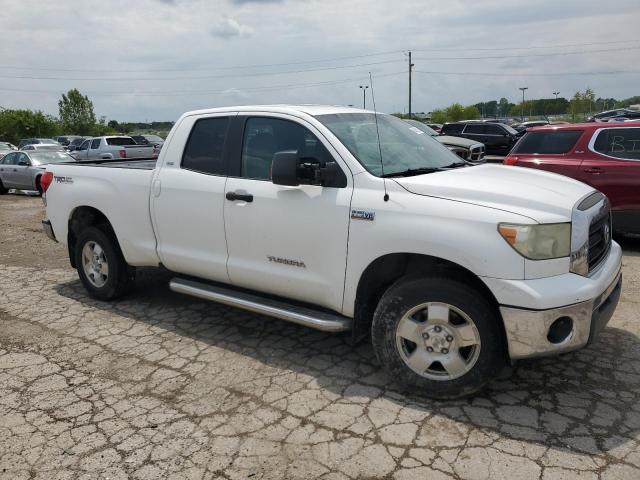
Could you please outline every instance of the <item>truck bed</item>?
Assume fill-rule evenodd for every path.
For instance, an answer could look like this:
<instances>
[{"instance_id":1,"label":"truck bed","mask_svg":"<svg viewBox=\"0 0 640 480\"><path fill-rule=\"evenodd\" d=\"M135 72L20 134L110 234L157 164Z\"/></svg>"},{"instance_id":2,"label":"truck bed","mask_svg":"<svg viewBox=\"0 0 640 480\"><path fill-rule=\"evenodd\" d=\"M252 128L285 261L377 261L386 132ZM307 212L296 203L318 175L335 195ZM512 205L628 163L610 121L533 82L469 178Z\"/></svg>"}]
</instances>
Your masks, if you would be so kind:
<instances>
[{"instance_id":1,"label":"truck bed","mask_svg":"<svg viewBox=\"0 0 640 480\"><path fill-rule=\"evenodd\" d=\"M137 158L139 159L119 160L94 160L88 161L68 162L67 165L76 165L100 167L133 169L152 170L155 168L157 162L157 158Z\"/></svg>"}]
</instances>

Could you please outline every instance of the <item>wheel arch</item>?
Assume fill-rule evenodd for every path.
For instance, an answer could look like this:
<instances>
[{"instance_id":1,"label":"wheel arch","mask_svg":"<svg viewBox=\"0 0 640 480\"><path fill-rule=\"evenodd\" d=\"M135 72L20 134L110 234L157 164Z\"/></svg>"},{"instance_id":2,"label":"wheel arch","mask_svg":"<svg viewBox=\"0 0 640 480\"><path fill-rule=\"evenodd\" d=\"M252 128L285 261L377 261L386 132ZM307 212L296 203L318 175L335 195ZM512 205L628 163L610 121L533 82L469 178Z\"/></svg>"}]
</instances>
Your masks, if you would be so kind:
<instances>
[{"instance_id":1,"label":"wheel arch","mask_svg":"<svg viewBox=\"0 0 640 480\"><path fill-rule=\"evenodd\" d=\"M76 268L75 256L74 254L77 238L82 230L90 226L103 226L107 228L113 233L117 243L117 237L111 223L105 214L98 209L94 207L83 205L74 208L69 216L67 234L67 244L70 262L72 267ZM120 248L119 242L117 247Z\"/></svg>"},{"instance_id":2,"label":"wheel arch","mask_svg":"<svg viewBox=\"0 0 640 480\"><path fill-rule=\"evenodd\" d=\"M353 342L358 342L370 335L373 315L380 299L387 289L403 276L415 274L430 276L445 276L469 285L476 290L486 296L500 319L499 304L492 292L480 278L468 269L452 261L428 255L411 253L390 253L379 257L372 261L363 271L358 282L355 299L352 336ZM505 337L504 326L501 321L500 327Z\"/></svg>"}]
</instances>

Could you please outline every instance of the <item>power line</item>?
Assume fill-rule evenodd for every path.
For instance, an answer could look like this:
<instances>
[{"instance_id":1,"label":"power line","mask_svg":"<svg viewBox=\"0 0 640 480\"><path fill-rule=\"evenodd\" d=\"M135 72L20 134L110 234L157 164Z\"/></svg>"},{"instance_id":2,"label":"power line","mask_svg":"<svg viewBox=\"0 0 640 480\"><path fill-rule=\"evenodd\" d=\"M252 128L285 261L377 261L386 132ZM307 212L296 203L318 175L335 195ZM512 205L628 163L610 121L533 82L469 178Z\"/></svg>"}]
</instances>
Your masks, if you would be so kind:
<instances>
[{"instance_id":1,"label":"power line","mask_svg":"<svg viewBox=\"0 0 640 480\"><path fill-rule=\"evenodd\" d=\"M196 80L220 78L255 77L295 74L301 73L325 71L355 68L374 66L386 64L403 62L402 58L401 59L350 65L343 65L317 68L300 70L293 70L276 72L246 73L237 73L213 75L170 77L69 77L34 76L28 75L0 75L0 78L11 79L34 80L52 80L75 81L163 81L186 80Z\"/></svg>"},{"instance_id":2,"label":"power line","mask_svg":"<svg viewBox=\"0 0 640 480\"><path fill-rule=\"evenodd\" d=\"M623 74L640 74L640 70L626 71L611 71L589 72L574 72L552 73L531 73L527 72L517 73L498 72L454 71L428 71L414 70L415 73L445 75L469 75L482 76L503 77L507 76L512 77L520 77L524 76L531 77L551 77L574 76L587 76Z\"/></svg>"},{"instance_id":3,"label":"power line","mask_svg":"<svg viewBox=\"0 0 640 480\"><path fill-rule=\"evenodd\" d=\"M207 68L187 68L155 69L133 70L105 69L88 69L45 67L17 66L0 65L0 69L12 69L25 70L48 71L79 72L100 73L116 72L119 73L141 73L164 72L204 71L221 70L231 70L247 68L258 68L287 66L302 65L333 62L378 56L382 56L402 53L402 50L393 50L389 51L373 53L313 60L265 64L254 64L216 67L215 69Z\"/></svg>"},{"instance_id":4,"label":"power line","mask_svg":"<svg viewBox=\"0 0 640 480\"><path fill-rule=\"evenodd\" d=\"M251 92L272 91L284 89L301 88L336 85L354 82L361 82L369 79L361 75L361 77L327 81L297 84L282 84L259 87L244 87L230 88L223 90L205 90L183 91L166 91L144 92L87 92L84 94L95 96L125 96L148 97L171 96L194 95L213 95L226 94L235 90ZM0 87L0 91L5 91L25 93L36 93L53 94L58 95L62 93L60 90L49 90L17 89ZM403 75L407 72L400 72L382 73L374 75L377 78Z\"/></svg>"},{"instance_id":5,"label":"power line","mask_svg":"<svg viewBox=\"0 0 640 480\"><path fill-rule=\"evenodd\" d=\"M38 71L82 72L95 73L137 73L170 72L228 70L304 65L335 62L354 59L388 55L401 53L406 50L398 50L329 58L289 62L254 64L216 67L215 69L207 68L167 68L134 70L128 69L116 69L112 68L106 69L69 68L53 67L37 67L21 65L0 65L0 69L10 69ZM615 41L545 45L522 47L480 47L413 49L414 52L466 51L495 51L528 50L552 48L581 47L604 45L612 45L630 43L640 43L637 39Z\"/></svg>"},{"instance_id":6,"label":"power line","mask_svg":"<svg viewBox=\"0 0 640 480\"><path fill-rule=\"evenodd\" d=\"M601 45L610 45L628 43L638 43L640 40L636 39L630 39L630 40L584 43L561 44L520 47L500 47L476 48L472 47L456 48L443 48L421 49L413 49L414 52L452 51L498 51L521 50L528 50L539 49L554 48L581 47Z\"/></svg>"},{"instance_id":7,"label":"power line","mask_svg":"<svg viewBox=\"0 0 640 480\"><path fill-rule=\"evenodd\" d=\"M498 59L521 58L548 57L553 56L559 56L576 55L607 52L636 50L640 49L639 45L634 47L622 47L609 49L589 50L566 52L555 52L535 54L500 55L490 56L455 57L421 57L415 59L419 60L461 60Z\"/></svg>"}]
</instances>

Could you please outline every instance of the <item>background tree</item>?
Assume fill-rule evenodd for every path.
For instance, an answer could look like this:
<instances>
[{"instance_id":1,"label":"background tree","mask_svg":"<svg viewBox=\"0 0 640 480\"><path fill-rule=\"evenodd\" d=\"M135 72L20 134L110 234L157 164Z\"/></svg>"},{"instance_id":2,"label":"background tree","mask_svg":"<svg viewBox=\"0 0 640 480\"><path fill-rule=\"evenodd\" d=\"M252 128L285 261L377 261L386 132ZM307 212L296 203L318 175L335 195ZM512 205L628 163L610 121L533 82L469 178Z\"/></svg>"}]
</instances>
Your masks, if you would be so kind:
<instances>
[{"instance_id":1,"label":"background tree","mask_svg":"<svg viewBox=\"0 0 640 480\"><path fill-rule=\"evenodd\" d=\"M55 118L40 111L22 110L13 110L7 109L0 112L0 139L10 142L16 145L19 143L20 139L32 137L50 137L62 134L60 124Z\"/></svg>"},{"instance_id":2,"label":"background tree","mask_svg":"<svg viewBox=\"0 0 640 480\"><path fill-rule=\"evenodd\" d=\"M61 122L66 133L84 135L92 134L96 123L96 117L93 108L93 104L88 97L83 95L76 89L72 89L67 92L67 94L63 94L59 104L59 113Z\"/></svg>"}]
</instances>

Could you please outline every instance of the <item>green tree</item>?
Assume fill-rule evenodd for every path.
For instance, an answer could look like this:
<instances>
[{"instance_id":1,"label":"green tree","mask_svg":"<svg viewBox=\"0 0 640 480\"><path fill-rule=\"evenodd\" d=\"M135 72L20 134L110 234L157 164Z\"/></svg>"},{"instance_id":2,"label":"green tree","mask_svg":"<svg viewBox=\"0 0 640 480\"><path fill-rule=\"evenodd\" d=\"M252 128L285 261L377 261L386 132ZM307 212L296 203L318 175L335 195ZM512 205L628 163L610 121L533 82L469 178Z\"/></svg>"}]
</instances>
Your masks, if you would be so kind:
<instances>
[{"instance_id":1,"label":"green tree","mask_svg":"<svg viewBox=\"0 0 640 480\"><path fill-rule=\"evenodd\" d=\"M436 109L431 112L431 122L434 123L442 124L447 122L448 120L445 110L441 109Z\"/></svg>"},{"instance_id":2,"label":"green tree","mask_svg":"<svg viewBox=\"0 0 640 480\"><path fill-rule=\"evenodd\" d=\"M96 123L96 117L93 108L93 104L87 96L83 95L76 89L72 89L67 92L67 94L63 94L61 99L58 103L60 119L64 129L68 133L83 135L92 134Z\"/></svg>"},{"instance_id":3,"label":"green tree","mask_svg":"<svg viewBox=\"0 0 640 480\"><path fill-rule=\"evenodd\" d=\"M7 109L0 112L0 139L16 144L19 143L20 139L31 137L51 137L61 134L61 128L59 122L55 118L40 111L22 110L13 110Z\"/></svg>"},{"instance_id":4,"label":"green tree","mask_svg":"<svg viewBox=\"0 0 640 480\"><path fill-rule=\"evenodd\" d=\"M476 119L480 118L481 115L479 109L475 106L468 106L463 109L463 119L470 120Z\"/></svg>"},{"instance_id":5,"label":"green tree","mask_svg":"<svg viewBox=\"0 0 640 480\"><path fill-rule=\"evenodd\" d=\"M459 103L454 103L445 109L446 114L448 121L457 121L465 119L464 116L464 107Z\"/></svg>"}]
</instances>

